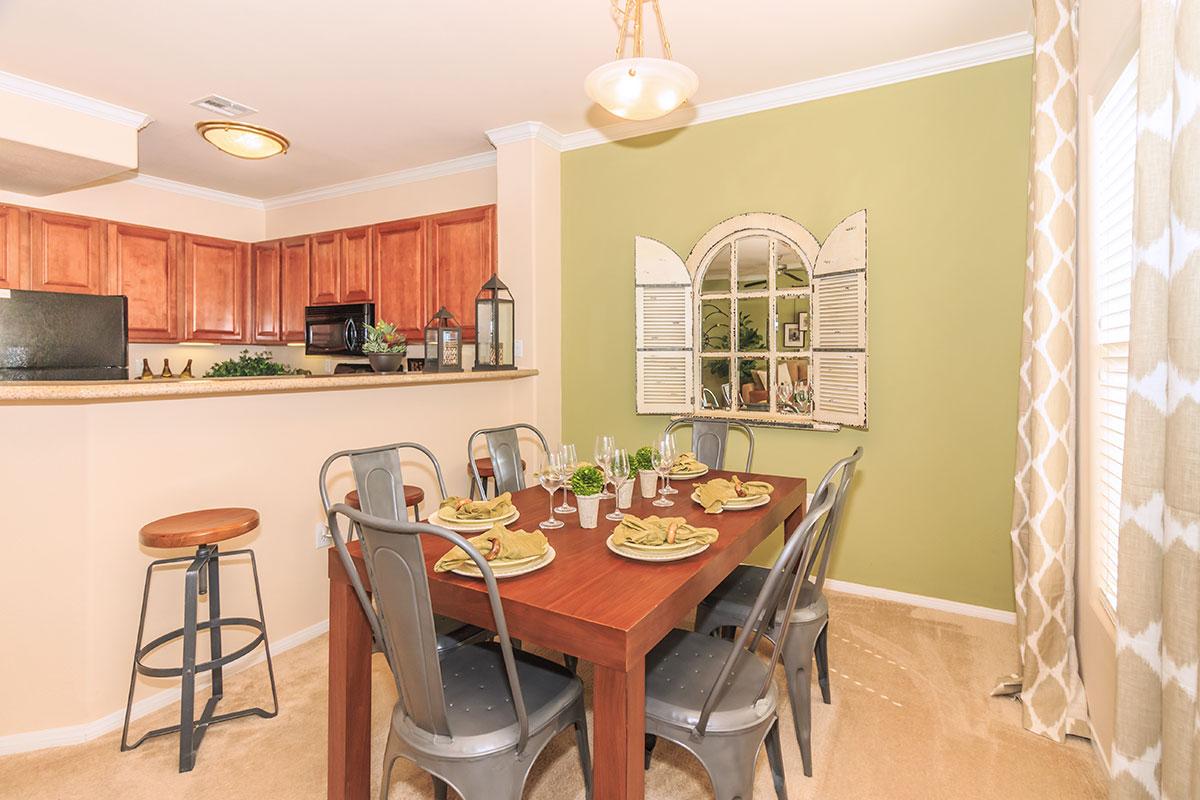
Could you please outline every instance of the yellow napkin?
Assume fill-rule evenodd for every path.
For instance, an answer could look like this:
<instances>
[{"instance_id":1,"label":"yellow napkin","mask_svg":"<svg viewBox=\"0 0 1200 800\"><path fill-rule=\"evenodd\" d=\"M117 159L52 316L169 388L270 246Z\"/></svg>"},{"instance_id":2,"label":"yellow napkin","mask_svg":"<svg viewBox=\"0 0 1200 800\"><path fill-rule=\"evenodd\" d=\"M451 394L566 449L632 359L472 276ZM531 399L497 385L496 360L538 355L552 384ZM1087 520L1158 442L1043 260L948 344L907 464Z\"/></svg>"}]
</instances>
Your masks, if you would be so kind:
<instances>
[{"instance_id":1,"label":"yellow napkin","mask_svg":"<svg viewBox=\"0 0 1200 800\"><path fill-rule=\"evenodd\" d=\"M506 492L491 500L470 500L466 498L448 497L442 502L439 508L439 516L443 519L450 521L470 521L496 519L506 516L511 513L513 509L511 493Z\"/></svg>"},{"instance_id":2,"label":"yellow napkin","mask_svg":"<svg viewBox=\"0 0 1200 800\"><path fill-rule=\"evenodd\" d=\"M612 542L617 545L629 542L646 545L659 545L668 544L669 534L674 530L674 542L692 541L698 543L710 544L717 540L719 534L715 528L696 527L689 524L681 517L672 517L662 518L655 516L640 518L627 514L614 530Z\"/></svg>"},{"instance_id":3,"label":"yellow napkin","mask_svg":"<svg viewBox=\"0 0 1200 800\"><path fill-rule=\"evenodd\" d=\"M748 498L760 495L768 495L772 493L774 487L769 483L758 481L742 481L735 475L732 480L720 478L713 479L697 486L695 490L700 503L704 506L706 513L713 514L721 513L725 502L740 498Z\"/></svg>"},{"instance_id":4,"label":"yellow napkin","mask_svg":"<svg viewBox=\"0 0 1200 800\"><path fill-rule=\"evenodd\" d=\"M694 452L689 451L678 455L674 464L671 469L671 475L682 474L688 474L703 471L706 465L696 459Z\"/></svg>"},{"instance_id":5,"label":"yellow napkin","mask_svg":"<svg viewBox=\"0 0 1200 800\"><path fill-rule=\"evenodd\" d=\"M548 544L545 535L539 531L528 532L521 530L512 531L497 523L490 531L468 539L469 543L486 557L495 550L496 555L488 560L494 565L547 553ZM475 563L461 547L454 546L436 562L434 572L447 572L464 565L471 565Z\"/></svg>"}]
</instances>

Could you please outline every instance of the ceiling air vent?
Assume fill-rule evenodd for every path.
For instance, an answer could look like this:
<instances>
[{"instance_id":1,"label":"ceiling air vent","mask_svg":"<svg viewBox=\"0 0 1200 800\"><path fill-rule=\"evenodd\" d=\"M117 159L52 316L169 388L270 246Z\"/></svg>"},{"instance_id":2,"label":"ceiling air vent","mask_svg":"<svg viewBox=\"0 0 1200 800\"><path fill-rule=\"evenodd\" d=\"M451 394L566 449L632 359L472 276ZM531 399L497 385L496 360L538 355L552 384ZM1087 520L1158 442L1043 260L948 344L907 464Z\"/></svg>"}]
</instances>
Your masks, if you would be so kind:
<instances>
[{"instance_id":1,"label":"ceiling air vent","mask_svg":"<svg viewBox=\"0 0 1200 800\"><path fill-rule=\"evenodd\" d=\"M233 118L257 113L257 109L242 104L225 97L213 94L192 102L191 105L214 113Z\"/></svg>"}]
</instances>

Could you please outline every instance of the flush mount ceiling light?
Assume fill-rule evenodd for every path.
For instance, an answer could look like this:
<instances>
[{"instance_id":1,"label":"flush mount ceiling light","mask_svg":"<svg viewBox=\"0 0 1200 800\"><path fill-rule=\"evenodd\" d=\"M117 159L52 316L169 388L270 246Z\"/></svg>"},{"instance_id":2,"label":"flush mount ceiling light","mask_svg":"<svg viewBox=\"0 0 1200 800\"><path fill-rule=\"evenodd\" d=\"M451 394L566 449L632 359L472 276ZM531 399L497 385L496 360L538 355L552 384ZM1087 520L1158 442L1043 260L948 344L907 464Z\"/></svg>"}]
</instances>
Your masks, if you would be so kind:
<instances>
[{"instance_id":1,"label":"flush mount ceiling light","mask_svg":"<svg viewBox=\"0 0 1200 800\"><path fill-rule=\"evenodd\" d=\"M615 60L593 70L585 80L585 90L591 99L615 115L629 120L648 120L664 116L677 108L695 93L699 82L696 73L688 67L672 60L670 45L665 29L658 0L624 0L623 8L618 0L610 0L616 12L620 28ZM646 3L654 7L664 58L643 57L643 7ZM625 58L625 45L631 24L635 50L632 58Z\"/></svg>"},{"instance_id":2,"label":"flush mount ceiling light","mask_svg":"<svg viewBox=\"0 0 1200 800\"><path fill-rule=\"evenodd\" d=\"M203 121L196 124L196 130L204 139L225 153L244 159L257 160L288 152L289 143L285 137L271 130L239 122L225 121Z\"/></svg>"}]
</instances>

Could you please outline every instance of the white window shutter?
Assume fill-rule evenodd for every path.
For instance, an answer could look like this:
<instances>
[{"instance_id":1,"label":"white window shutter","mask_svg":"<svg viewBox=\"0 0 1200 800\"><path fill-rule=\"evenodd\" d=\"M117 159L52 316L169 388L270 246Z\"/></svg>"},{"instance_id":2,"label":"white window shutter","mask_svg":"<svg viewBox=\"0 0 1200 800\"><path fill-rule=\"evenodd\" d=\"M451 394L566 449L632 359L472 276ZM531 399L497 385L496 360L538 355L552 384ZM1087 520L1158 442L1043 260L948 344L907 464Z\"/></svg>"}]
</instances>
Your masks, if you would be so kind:
<instances>
[{"instance_id":1,"label":"white window shutter","mask_svg":"<svg viewBox=\"0 0 1200 800\"><path fill-rule=\"evenodd\" d=\"M861 352L818 352L813 353L813 368L814 420L856 427L865 427L867 418L866 399L866 354Z\"/></svg>"},{"instance_id":2,"label":"white window shutter","mask_svg":"<svg viewBox=\"0 0 1200 800\"><path fill-rule=\"evenodd\" d=\"M682 259L665 244L640 235L635 240L636 405L638 414L664 414L685 413L694 410L693 311L691 276Z\"/></svg>"},{"instance_id":3,"label":"white window shutter","mask_svg":"<svg viewBox=\"0 0 1200 800\"><path fill-rule=\"evenodd\" d=\"M862 210L846 218L830 233L819 251L812 280L814 420L863 428L867 427L867 282L866 211Z\"/></svg>"},{"instance_id":4,"label":"white window shutter","mask_svg":"<svg viewBox=\"0 0 1200 800\"><path fill-rule=\"evenodd\" d=\"M866 349L866 289L865 272L859 271L832 275L813 279L813 347L819 349Z\"/></svg>"}]
</instances>

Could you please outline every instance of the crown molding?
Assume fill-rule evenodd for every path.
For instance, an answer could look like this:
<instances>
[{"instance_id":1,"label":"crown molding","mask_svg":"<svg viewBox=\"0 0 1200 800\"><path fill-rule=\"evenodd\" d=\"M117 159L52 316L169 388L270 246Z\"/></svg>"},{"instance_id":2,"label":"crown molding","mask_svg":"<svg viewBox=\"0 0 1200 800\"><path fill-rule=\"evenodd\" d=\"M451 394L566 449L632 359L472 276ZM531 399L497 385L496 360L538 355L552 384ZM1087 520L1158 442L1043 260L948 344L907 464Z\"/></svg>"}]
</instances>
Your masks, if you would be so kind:
<instances>
[{"instance_id":1,"label":"crown molding","mask_svg":"<svg viewBox=\"0 0 1200 800\"><path fill-rule=\"evenodd\" d=\"M566 150L564 136L556 130L541 122L528 121L488 130L484 132L495 148L506 144L533 139L541 142L558 151Z\"/></svg>"},{"instance_id":2,"label":"crown molding","mask_svg":"<svg viewBox=\"0 0 1200 800\"><path fill-rule=\"evenodd\" d=\"M402 185L495 166L496 162L496 151L489 151L366 178L269 198L262 202L265 209L270 210Z\"/></svg>"},{"instance_id":3,"label":"crown molding","mask_svg":"<svg viewBox=\"0 0 1200 800\"><path fill-rule=\"evenodd\" d=\"M97 118L113 122L140 130L153 120L149 115L10 73L0 71L0 90L49 103Z\"/></svg>"},{"instance_id":4,"label":"crown molding","mask_svg":"<svg viewBox=\"0 0 1200 800\"><path fill-rule=\"evenodd\" d=\"M1029 33L1023 32L896 61L720 100L685 107L680 111L651 122L624 122L600 128L592 128L561 135L564 150L573 150L640 136L773 109L1009 59L1033 53L1033 39Z\"/></svg>"},{"instance_id":5,"label":"crown molding","mask_svg":"<svg viewBox=\"0 0 1200 800\"><path fill-rule=\"evenodd\" d=\"M163 178L145 174L140 174L129 180L131 183L152 188L230 205L262 211L265 207L263 200Z\"/></svg>"}]
</instances>

